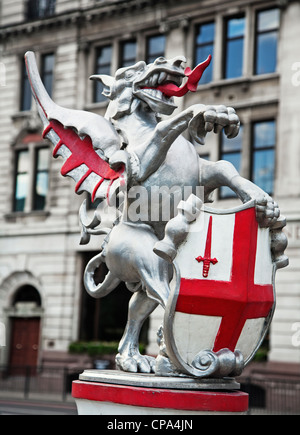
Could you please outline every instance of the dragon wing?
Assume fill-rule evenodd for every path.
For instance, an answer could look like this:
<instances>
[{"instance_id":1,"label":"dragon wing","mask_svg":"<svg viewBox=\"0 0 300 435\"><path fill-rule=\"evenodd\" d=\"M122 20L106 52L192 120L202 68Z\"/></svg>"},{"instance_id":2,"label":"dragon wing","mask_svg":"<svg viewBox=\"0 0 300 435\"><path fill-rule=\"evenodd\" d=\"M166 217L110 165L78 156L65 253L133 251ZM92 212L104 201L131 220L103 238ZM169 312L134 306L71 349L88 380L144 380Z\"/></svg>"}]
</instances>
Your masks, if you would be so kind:
<instances>
[{"instance_id":1,"label":"dragon wing","mask_svg":"<svg viewBox=\"0 0 300 435\"><path fill-rule=\"evenodd\" d=\"M64 108L54 103L48 94L41 80L36 63L34 52L26 52L25 61L32 92L37 104L38 110L44 126L43 137L49 139L54 145L53 157L62 156L64 161L61 171L62 176L70 176L76 182L75 193L81 193L85 190L91 194L92 201L99 198L109 198L111 190L115 191L116 187L124 182L125 172L124 164L117 170L113 170L108 163L110 157L121 148L121 139L111 123L103 117L91 112Z\"/></svg>"}]
</instances>

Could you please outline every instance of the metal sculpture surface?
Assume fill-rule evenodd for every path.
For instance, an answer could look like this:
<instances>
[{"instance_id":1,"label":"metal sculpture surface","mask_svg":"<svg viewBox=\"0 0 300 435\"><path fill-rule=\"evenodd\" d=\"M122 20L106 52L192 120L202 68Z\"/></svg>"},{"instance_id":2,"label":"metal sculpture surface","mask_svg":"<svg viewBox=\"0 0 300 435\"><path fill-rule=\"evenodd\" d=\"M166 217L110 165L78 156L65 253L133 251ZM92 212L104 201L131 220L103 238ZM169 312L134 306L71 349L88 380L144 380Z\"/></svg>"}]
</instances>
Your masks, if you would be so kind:
<instances>
[{"instance_id":1,"label":"metal sculpture surface","mask_svg":"<svg viewBox=\"0 0 300 435\"><path fill-rule=\"evenodd\" d=\"M33 52L28 52L25 56L29 79L44 127L44 137L54 144L54 157L62 156L64 160L61 172L75 180L77 194L87 190L93 201L99 198L110 205L118 195L124 198L117 220L111 228L102 228L100 212L96 211L92 220L88 220L85 201L80 210L82 233L81 243L88 243L92 235L107 234L99 252L86 266L84 280L87 292L97 298L107 295L123 280L133 295L129 303L128 320L116 360L119 369L126 371L197 377L236 375L252 357L266 332L274 309L274 275L276 268L287 266L287 260L283 253L287 241L281 230L285 223L276 204L271 197L251 182L241 177L232 165L225 161L210 162L199 157L193 144L183 137L182 133L187 131L194 141L203 145L207 132L219 133L223 130L228 138L234 138L239 132L240 122L234 108L196 104L169 118L176 108L174 98L195 90L203 72L210 62L210 57L192 71L181 66L186 60L180 56L170 60L161 57L151 64L140 62L117 71L115 77L100 75L90 77L104 84L104 95L110 100L105 117L87 112L68 109L59 106L50 99L40 79ZM157 358L141 355L138 350L139 332L145 320L159 304L165 309L164 325L158 333L160 352ZM202 204L210 201L210 193L222 186L229 186L244 203L239 209L227 211L209 209ZM103 263L107 264L108 272L103 282L96 285L93 272ZM166 193L167 201L163 201L158 193ZM265 268L258 267L262 257Z\"/></svg>"}]
</instances>

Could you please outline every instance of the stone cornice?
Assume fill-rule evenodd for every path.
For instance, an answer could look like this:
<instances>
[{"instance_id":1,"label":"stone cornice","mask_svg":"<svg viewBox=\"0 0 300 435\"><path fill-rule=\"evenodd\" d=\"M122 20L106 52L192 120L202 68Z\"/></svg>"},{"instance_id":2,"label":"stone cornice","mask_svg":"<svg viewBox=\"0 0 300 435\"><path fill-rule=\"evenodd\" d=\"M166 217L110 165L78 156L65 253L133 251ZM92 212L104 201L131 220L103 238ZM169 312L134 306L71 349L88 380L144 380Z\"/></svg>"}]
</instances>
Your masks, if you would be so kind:
<instances>
[{"instance_id":1,"label":"stone cornice","mask_svg":"<svg viewBox=\"0 0 300 435\"><path fill-rule=\"evenodd\" d=\"M137 12L143 9L157 6L166 7L174 5L184 4L184 0L106 0L99 2L95 0L94 5L87 8L79 8L54 15L50 17L30 21L0 26L0 40L13 36L25 34L29 35L40 31L53 29L68 25L80 26L86 23L94 22L128 13ZM225 0L222 2L215 0L209 2L210 11L213 6L223 7L227 4L231 4L245 6L245 2L238 0ZM300 0L269 0L272 3L284 9L290 3L295 1L299 2ZM251 4L261 3L261 0L251 0ZM207 8L209 3L204 0L202 6ZM191 19L195 12L199 13L198 8L197 11L191 11ZM270 2L266 0L267 4ZM194 3L192 1L188 3Z\"/></svg>"},{"instance_id":2,"label":"stone cornice","mask_svg":"<svg viewBox=\"0 0 300 435\"><path fill-rule=\"evenodd\" d=\"M72 10L41 19L33 20L29 22L24 22L6 25L0 27L0 40L12 36L16 36L20 34L29 34L46 29L52 29L58 27L69 25L80 25L86 22L96 21L107 17L111 17L124 14L125 13L142 10L142 9L160 4L164 6L173 2L168 0L115 0L100 2L89 8L80 8Z\"/></svg>"}]
</instances>

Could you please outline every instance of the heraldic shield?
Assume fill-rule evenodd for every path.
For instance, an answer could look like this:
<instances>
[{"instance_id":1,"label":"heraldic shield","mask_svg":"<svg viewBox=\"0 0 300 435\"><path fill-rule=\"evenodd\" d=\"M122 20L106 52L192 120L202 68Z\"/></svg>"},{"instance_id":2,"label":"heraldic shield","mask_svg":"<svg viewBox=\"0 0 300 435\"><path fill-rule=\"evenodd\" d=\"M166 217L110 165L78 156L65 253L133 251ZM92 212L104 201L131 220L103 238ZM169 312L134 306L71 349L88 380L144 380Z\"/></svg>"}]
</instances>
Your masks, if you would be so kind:
<instances>
[{"instance_id":1,"label":"heraldic shield","mask_svg":"<svg viewBox=\"0 0 300 435\"><path fill-rule=\"evenodd\" d=\"M205 208L191 225L186 240L179 246L176 262L179 278L173 284L164 319L164 338L166 353L179 372L199 377L216 376L235 376L241 373L244 367L252 358L261 343L270 323L275 307L274 279L276 266L272 259L271 248L271 228L260 228L256 220L256 213L254 201L228 211Z\"/></svg>"}]
</instances>

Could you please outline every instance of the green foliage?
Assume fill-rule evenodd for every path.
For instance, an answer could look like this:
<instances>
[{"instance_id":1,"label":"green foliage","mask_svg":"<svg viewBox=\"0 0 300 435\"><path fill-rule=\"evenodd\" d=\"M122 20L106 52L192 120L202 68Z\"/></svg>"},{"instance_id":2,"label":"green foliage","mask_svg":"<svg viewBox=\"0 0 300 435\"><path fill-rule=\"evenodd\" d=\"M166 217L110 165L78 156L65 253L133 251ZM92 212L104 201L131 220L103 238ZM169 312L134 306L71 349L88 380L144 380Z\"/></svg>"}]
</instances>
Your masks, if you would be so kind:
<instances>
[{"instance_id":1,"label":"green foliage","mask_svg":"<svg viewBox=\"0 0 300 435\"><path fill-rule=\"evenodd\" d=\"M90 356L103 355L112 355L118 353L118 342L91 341L90 342L78 341L79 342L74 342L69 345L69 352L76 354L82 354L86 353ZM140 353L144 353L145 349L145 345L140 344Z\"/></svg>"},{"instance_id":2,"label":"green foliage","mask_svg":"<svg viewBox=\"0 0 300 435\"><path fill-rule=\"evenodd\" d=\"M261 346L256 353L252 361L261 362L267 361L268 352L269 352L268 348L264 346Z\"/></svg>"}]
</instances>

